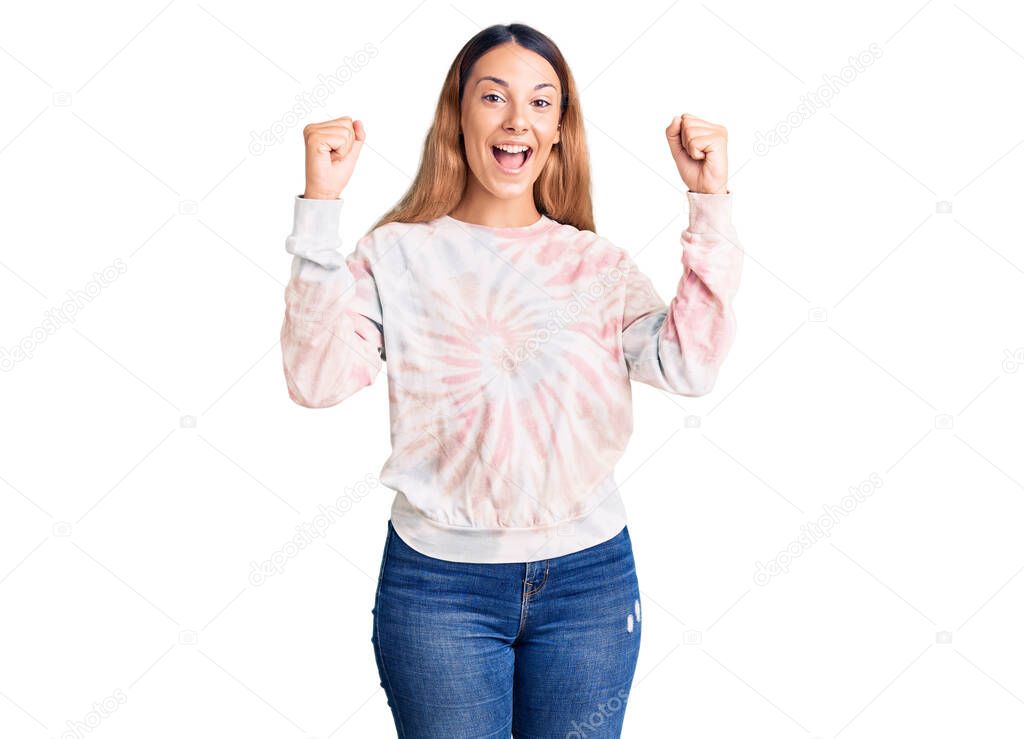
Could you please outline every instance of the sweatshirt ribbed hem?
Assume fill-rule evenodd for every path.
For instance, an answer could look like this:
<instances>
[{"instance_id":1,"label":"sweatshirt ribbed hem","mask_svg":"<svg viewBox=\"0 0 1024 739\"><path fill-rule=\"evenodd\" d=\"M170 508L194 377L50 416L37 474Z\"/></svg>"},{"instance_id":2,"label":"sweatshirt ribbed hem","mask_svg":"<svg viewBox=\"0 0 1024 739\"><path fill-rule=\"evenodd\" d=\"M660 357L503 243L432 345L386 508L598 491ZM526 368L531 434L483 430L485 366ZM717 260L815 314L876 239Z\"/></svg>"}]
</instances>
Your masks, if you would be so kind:
<instances>
[{"instance_id":1,"label":"sweatshirt ribbed hem","mask_svg":"<svg viewBox=\"0 0 1024 739\"><path fill-rule=\"evenodd\" d=\"M609 475L604 482L591 492L600 504L584 516L548 526L529 528L502 528L492 529L448 525L428 519L418 512L401 491L396 492L391 511L391 520L396 532L406 544L422 554L442 560L470 563L519 563L553 558L576 552L604 542L619 533L626 524L626 512L613 475Z\"/></svg>"}]
</instances>

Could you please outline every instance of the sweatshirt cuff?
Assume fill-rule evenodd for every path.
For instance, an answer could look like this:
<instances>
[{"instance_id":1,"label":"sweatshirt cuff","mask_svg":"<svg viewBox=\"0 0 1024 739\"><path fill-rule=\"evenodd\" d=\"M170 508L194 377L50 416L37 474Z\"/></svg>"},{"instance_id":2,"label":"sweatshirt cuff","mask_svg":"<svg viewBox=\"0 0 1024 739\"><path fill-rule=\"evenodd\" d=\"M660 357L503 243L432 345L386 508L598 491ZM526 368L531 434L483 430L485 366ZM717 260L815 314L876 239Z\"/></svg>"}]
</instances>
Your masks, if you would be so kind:
<instances>
[{"instance_id":1,"label":"sweatshirt cuff","mask_svg":"<svg viewBox=\"0 0 1024 739\"><path fill-rule=\"evenodd\" d=\"M341 210L344 201L340 198L334 199L307 199L297 194L294 201L294 215L293 234L297 236L327 236L338 235L339 231Z\"/></svg>"},{"instance_id":2,"label":"sweatshirt cuff","mask_svg":"<svg viewBox=\"0 0 1024 739\"><path fill-rule=\"evenodd\" d=\"M732 193L717 194L699 193L688 191L687 196L689 207L689 232L694 233L722 232L730 227L732 215Z\"/></svg>"},{"instance_id":3,"label":"sweatshirt cuff","mask_svg":"<svg viewBox=\"0 0 1024 739\"><path fill-rule=\"evenodd\" d=\"M343 199L306 199L297 195L294 200L294 216L292 232L285 241L286 252L316 263L325 269L333 270L345 264L346 259L340 250L342 245L342 238L340 232L340 223Z\"/></svg>"}]
</instances>

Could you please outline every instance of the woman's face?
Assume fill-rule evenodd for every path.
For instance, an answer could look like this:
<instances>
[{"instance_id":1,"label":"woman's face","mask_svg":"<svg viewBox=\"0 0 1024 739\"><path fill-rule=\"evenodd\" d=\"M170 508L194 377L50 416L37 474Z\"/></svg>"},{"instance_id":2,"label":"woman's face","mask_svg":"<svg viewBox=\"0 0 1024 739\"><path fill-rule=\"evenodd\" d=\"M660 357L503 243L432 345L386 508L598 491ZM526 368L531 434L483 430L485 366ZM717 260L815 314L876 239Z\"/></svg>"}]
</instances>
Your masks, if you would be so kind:
<instances>
[{"instance_id":1,"label":"woman's face","mask_svg":"<svg viewBox=\"0 0 1024 739\"><path fill-rule=\"evenodd\" d=\"M495 196L504 199L520 197L531 190L544 166L553 145L559 141L559 122L561 91L556 71L542 56L510 42L491 49L474 64L464 88L461 119L466 155L471 171L482 187ZM506 143L514 148L529 147L525 154L500 152L497 147Z\"/></svg>"}]
</instances>

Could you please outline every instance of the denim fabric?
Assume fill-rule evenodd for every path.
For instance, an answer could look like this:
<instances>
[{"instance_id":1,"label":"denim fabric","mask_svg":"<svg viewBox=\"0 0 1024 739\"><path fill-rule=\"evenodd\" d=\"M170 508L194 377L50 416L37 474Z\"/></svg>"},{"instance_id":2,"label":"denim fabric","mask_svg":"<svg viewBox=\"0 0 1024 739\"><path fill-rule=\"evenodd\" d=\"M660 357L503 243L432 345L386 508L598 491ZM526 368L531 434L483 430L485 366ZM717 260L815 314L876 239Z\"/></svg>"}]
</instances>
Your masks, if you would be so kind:
<instances>
[{"instance_id":1,"label":"denim fabric","mask_svg":"<svg viewBox=\"0 0 1024 739\"><path fill-rule=\"evenodd\" d=\"M380 677L400 739L453 739L458 738L587 739L619 737L638 656L641 630L641 602L628 527L602 543L564 556L521 563L463 563L434 558L418 552L400 538L389 519L373 614L373 645Z\"/></svg>"}]
</instances>

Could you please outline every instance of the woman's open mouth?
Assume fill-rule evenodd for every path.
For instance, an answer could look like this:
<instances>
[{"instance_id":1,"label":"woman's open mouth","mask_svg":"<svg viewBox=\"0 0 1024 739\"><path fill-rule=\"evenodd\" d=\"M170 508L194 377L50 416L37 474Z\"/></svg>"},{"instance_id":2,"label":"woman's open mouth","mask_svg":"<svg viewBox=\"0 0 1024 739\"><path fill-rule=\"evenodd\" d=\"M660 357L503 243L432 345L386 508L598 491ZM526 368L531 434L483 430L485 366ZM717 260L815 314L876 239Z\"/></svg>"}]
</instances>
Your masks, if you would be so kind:
<instances>
[{"instance_id":1,"label":"woman's open mouth","mask_svg":"<svg viewBox=\"0 0 1024 739\"><path fill-rule=\"evenodd\" d=\"M496 145L491 147L492 155L498 167L504 174L515 175L524 171L526 163L532 155L532 148L525 145Z\"/></svg>"}]
</instances>

